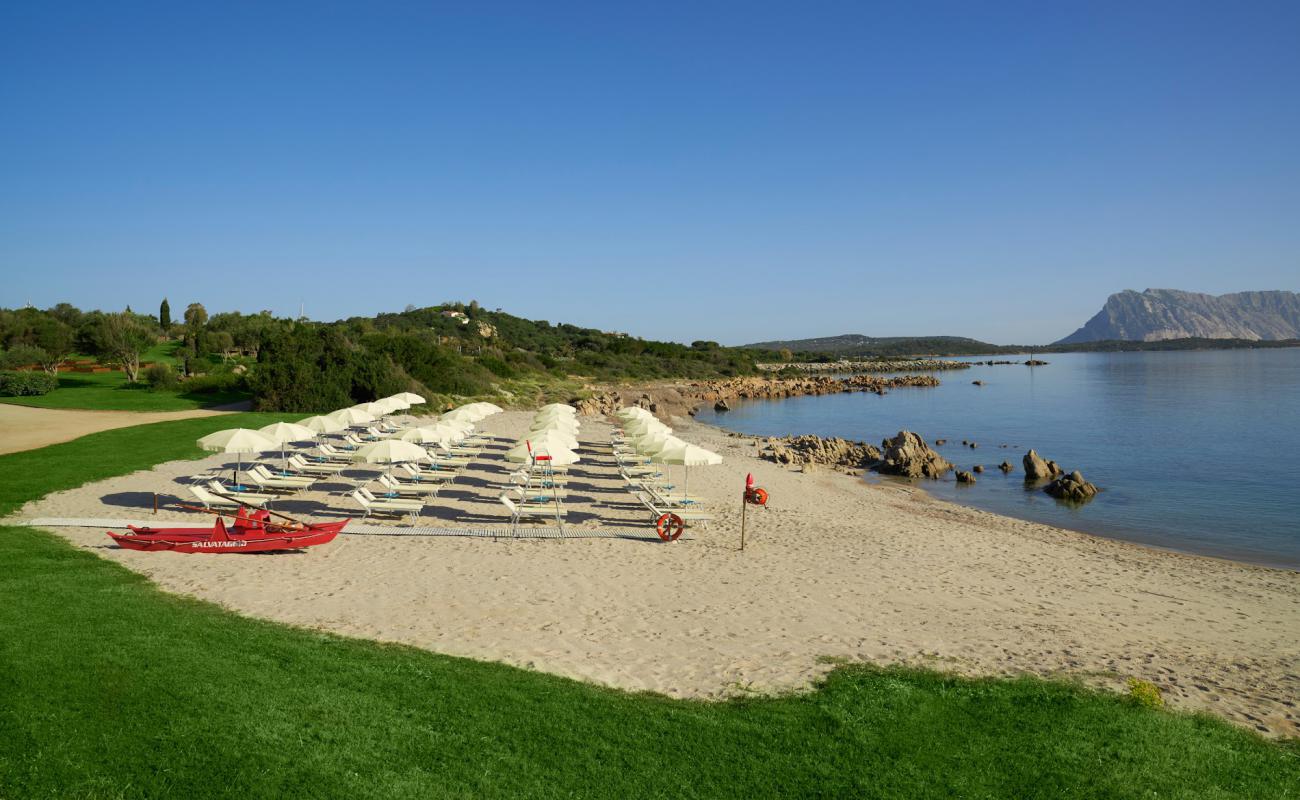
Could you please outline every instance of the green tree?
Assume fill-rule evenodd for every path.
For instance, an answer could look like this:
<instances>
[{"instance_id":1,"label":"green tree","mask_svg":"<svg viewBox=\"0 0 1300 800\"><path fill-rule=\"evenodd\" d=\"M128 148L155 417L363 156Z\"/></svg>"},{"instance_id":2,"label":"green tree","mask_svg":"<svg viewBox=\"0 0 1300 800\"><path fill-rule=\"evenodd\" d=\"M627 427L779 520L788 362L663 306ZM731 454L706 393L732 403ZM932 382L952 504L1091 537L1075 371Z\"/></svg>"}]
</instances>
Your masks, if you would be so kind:
<instances>
[{"instance_id":1,"label":"green tree","mask_svg":"<svg viewBox=\"0 0 1300 800\"><path fill-rule=\"evenodd\" d=\"M100 355L121 366L130 382L136 382L139 376L141 354L155 343L155 337L152 325L144 323L137 315L129 312L105 314L99 322L96 338L97 349Z\"/></svg>"},{"instance_id":2,"label":"green tree","mask_svg":"<svg viewBox=\"0 0 1300 800\"><path fill-rule=\"evenodd\" d=\"M196 302L188 305L184 314L184 320L190 342L197 347L199 334L208 320L208 315L203 305Z\"/></svg>"},{"instance_id":3,"label":"green tree","mask_svg":"<svg viewBox=\"0 0 1300 800\"><path fill-rule=\"evenodd\" d=\"M159 325L165 334L171 329L171 318L170 307L168 299L164 298L161 303L159 314Z\"/></svg>"}]
</instances>

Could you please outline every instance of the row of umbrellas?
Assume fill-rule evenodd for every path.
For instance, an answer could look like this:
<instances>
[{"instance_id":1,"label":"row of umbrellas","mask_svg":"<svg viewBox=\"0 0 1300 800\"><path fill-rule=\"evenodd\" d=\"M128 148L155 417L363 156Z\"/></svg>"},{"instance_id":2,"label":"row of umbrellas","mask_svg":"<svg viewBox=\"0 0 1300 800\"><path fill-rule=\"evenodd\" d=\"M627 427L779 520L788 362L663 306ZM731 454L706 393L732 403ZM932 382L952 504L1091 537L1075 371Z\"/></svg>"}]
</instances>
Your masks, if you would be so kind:
<instances>
[{"instance_id":1,"label":"row of umbrellas","mask_svg":"<svg viewBox=\"0 0 1300 800\"><path fill-rule=\"evenodd\" d=\"M574 452L579 446L577 436L580 426L576 416L576 411L570 404L552 403L542 407L534 417L529 430L506 454L507 460L518 463L532 462L537 455L548 455L550 463L555 466L570 465L578 462L581 458Z\"/></svg>"},{"instance_id":2,"label":"row of umbrellas","mask_svg":"<svg viewBox=\"0 0 1300 800\"><path fill-rule=\"evenodd\" d=\"M406 392L369 403L364 403L323 415L309 417L296 423L277 422L259 429L235 428L219 431L199 439L196 444L204 450L238 455L236 477L242 470L242 455L280 449L283 458L286 443L312 440L321 435L341 432L354 425L363 425L379 418L427 402L421 395ZM484 402L465 405L449 412L430 425L402 431L394 437L365 445L355 452L356 460L371 463L394 463L417 460L431 460L421 444L434 443L448 444L461 438L473 428L475 422L502 410L499 406Z\"/></svg>"},{"instance_id":3,"label":"row of umbrellas","mask_svg":"<svg viewBox=\"0 0 1300 800\"><path fill-rule=\"evenodd\" d=\"M685 469L683 495L689 495L689 467L722 464L723 458L716 453L684 441L673 435L672 429L643 408L631 406L619 410L615 415L622 421L624 433L632 447L638 454L648 457L651 462L666 465L682 465Z\"/></svg>"}]
</instances>

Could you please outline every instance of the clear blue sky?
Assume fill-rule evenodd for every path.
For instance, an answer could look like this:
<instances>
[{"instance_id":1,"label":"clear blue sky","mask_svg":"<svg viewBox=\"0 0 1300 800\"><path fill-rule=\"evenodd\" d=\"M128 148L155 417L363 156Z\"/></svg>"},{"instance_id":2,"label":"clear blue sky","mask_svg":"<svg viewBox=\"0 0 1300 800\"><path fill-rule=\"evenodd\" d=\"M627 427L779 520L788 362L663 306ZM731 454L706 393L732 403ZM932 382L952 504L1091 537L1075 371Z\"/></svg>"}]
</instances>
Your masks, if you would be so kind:
<instances>
[{"instance_id":1,"label":"clear blue sky","mask_svg":"<svg viewBox=\"0 0 1300 800\"><path fill-rule=\"evenodd\" d=\"M56 303L154 311L165 293L175 309L197 299L211 310L271 310L328 319L469 298L525 316L626 330L645 337L745 341L856 332L878 335L958 334L1004 343L1053 341L1085 322L1114 290L1155 286L1214 292L1300 286L1300 2L732 3L287 3L62 3L4 3L0 15L0 306Z\"/></svg>"}]
</instances>

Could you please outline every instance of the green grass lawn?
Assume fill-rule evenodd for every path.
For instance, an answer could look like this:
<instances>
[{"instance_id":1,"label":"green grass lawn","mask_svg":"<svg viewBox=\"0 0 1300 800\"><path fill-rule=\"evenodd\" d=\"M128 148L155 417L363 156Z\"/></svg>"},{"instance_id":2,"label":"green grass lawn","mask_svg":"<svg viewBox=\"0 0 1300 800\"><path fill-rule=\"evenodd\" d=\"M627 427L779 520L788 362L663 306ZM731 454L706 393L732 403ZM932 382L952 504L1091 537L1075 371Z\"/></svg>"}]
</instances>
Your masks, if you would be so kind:
<instances>
[{"instance_id":1,"label":"green grass lawn","mask_svg":"<svg viewBox=\"0 0 1300 800\"><path fill-rule=\"evenodd\" d=\"M64 371L59 374L59 386L47 395L31 397L0 397L0 402L43 408L148 411L164 411L187 410L236 402L248 398L248 394L232 393L191 394L166 391L152 391L145 385L128 383L124 372L78 373Z\"/></svg>"},{"instance_id":2,"label":"green grass lawn","mask_svg":"<svg viewBox=\"0 0 1300 800\"><path fill-rule=\"evenodd\" d=\"M614 691L537 673L245 619L207 603L163 594L142 577L38 530L0 527L0 797L529 797L1268 798L1300 797L1300 743L1275 744L1211 718L1149 710L1117 697L1042 679L968 680L922 671L841 667L814 693L711 704ZM30 452L0 456L0 514L44 493L139 469L164 460L199 456L193 439L228 425L258 426L277 417L251 414L110 431ZM246 556L283 559L288 570L302 555ZM412 609L410 613L454 613L439 609Z\"/></svg>"}]
</instances>

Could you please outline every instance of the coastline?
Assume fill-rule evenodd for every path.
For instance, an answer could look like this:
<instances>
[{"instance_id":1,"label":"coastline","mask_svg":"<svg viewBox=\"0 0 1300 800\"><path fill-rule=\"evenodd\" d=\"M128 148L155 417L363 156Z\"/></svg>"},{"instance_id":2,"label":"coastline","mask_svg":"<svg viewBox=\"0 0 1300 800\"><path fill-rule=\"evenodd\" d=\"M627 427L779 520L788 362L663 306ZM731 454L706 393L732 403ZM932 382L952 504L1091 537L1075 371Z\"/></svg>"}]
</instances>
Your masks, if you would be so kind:
<instances>
[{"instance_id":1,"label":"coastline","mask_svg":"<svg viewBox=\"0 0 1300 800\"><path fill-rule=\"evenodd\" d=\"M828 469L804 474L756 457L753 442L683 417L673 421L682 437L724 454L724 466L691 470L690 491L711 503L719 518L674 544L612 538L546 540L350 535L294 560L184 556L116 550L97 528L55 529L75 544L144 574L166 590L209 600L251 616L486 660L502 661L623 689L655 691L674 697L717 698L803 689L842 661L918 665L975 675L1036 674L1121 690L1129 675L1158 684L1175 708L1208 711L1271 736L1300 736L1300 713L1289 699L1300 696L1300 574L1164 551L954 505L904 487L878 486ZM137 517L141 498L223 459L177 462L49 496L22 509L20 516ZM570 504L575 532L605 526L651 528L600 453L610 425L587 417L581 436L588 459L575 470L576 490ZM505 526L490 487L500 485L504 465L488 455L459 488L443 493L424 524ZM750 515L747 550L739 553L738 492L747 471L772 493L771 509ZM510 439L527 428L529 413L507 412L485 422L488 431ZM354 513L338 497L320 493L315 517ZM193 518L164 510L158 519Z\"/></svg>"}]
</instances>

